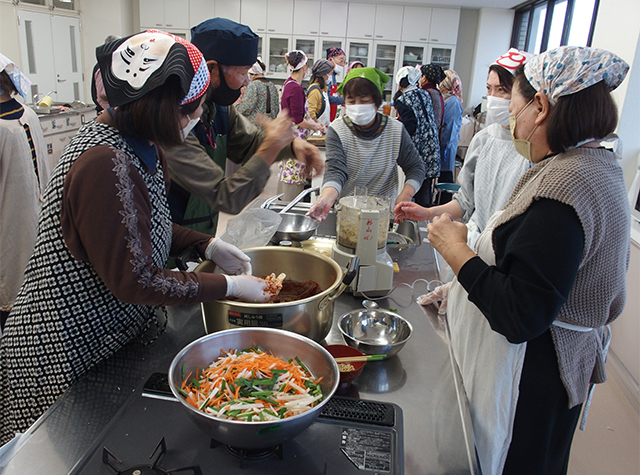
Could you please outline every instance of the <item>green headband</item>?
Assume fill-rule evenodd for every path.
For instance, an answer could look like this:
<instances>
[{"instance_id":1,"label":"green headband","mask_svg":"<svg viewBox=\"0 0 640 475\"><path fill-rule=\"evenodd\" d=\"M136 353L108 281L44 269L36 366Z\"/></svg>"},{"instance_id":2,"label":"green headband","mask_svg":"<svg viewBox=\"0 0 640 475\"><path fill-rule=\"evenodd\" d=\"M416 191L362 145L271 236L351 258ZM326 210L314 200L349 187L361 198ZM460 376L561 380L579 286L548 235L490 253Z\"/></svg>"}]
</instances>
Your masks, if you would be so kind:
<instances>
[{"instance_id":1,"label":"green headband","mask_svg":"<svg viewBox=\"0 0 640 475\"><path fill-rule=\"evenodd\" d=\"M375 84L379 90L382 97L384 88L389 80L389 76L376 68L370 67L365 68L355 68L350 71L337 89L338 93L342 94L344 87L349 80L356 78L363 78L368 80Z\"/></svg>"}]
</instances>

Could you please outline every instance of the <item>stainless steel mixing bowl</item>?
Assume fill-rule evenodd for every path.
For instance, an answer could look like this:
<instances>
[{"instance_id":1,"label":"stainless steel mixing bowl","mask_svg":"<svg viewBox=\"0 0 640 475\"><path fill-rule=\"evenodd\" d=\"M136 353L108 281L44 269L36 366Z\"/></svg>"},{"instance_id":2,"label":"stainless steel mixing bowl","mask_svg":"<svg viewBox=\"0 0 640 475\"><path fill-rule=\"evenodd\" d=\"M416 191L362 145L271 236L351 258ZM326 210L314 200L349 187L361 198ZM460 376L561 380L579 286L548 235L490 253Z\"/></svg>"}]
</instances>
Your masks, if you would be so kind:
<instances>
[{"instance_id":1,"label":"stainless steel mixing bowl","mask_svg":"<svg viewBox=\"0 0 640 475\"><path fill-rule=\"evenodd\" d=\"M296 436L314 422L319 415L324 405L337 389L339 381L339 372L337 364L331 354L321 346L308 338L284 330L270 329L247 328L229 330L207 335L193 342L180 351L172 361L169 371L169 384L174 395L197 426L208 435L219 442L239 449L259 449L271 447ZM198 410L188 404L175 388L181 385L183 370L185 375L208 366L220 356L221 350L235 349L239 350L255 347L289 360L297 356L316 378L323 377L320 383L324 398L318 405L306 412L280 421L264 422L252 422L221 419Z\"/></svg>"},{"instance_id":2,"label":"stainless steel mixing bowl","mask_svg":"<svg viewBox=\"0 0 640 475\"><path fill-rule=\"evenodd\" d=\"M348 345L353 347L367 355L378 355L385 354L389 357L393 356L401 350L411 336L413 330L411 324L405 319L396 313L380 308L353 310L340 318L338 327Z\"/></svg>"}]
</instances>

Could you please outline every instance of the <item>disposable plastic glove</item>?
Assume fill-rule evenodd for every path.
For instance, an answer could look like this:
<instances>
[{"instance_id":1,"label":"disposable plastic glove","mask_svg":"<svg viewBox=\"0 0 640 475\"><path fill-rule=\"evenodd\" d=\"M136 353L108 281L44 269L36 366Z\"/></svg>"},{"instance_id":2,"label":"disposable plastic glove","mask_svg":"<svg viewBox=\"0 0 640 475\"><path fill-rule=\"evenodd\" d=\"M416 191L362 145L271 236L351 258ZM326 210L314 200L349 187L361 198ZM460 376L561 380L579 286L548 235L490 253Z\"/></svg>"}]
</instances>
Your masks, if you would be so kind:
<instances>
[{"instance_id":1,"label":"disposable plastic glove","mask_svg":"<svg viewBox=\"0 0 640 475\"><path fill-rule=\"evenodd\" d=\"M416 300L418 304L422 305L426 305L440 301L440 304L438 308L438 313L442 315L446 314L448 301L448 295L451 284L451 282L447 283L439 286L430 293L419 296Z\"/></svg>"},{"instance_id":2,"label":"disposable plastic glove","mask_svg":"<svg viewBox=\"0 0 640 475\"><path fill-rule=\"evenodd\" d=\"M235 297L244 302L256 302L260 303L265 302L270 299L270 294L264 292L267 286L265 280L249 275L230 276L225 275L227 282L227 290L226 297Z\"/></svg>"},{"instance_id":3,"label":"disposable plastic glove","mask_svg":"<svg viewBox=\"0 0 640 475\"><path fill-rule=\"evenodd\" d=\"M205 251L205 257L213 261L227 274L232 275L246 274L251 275L252 271L250 262L251 260L248 256L235 246L224 241L219 238L212 238L209 243Z\"/></svg>"}]
</instances>

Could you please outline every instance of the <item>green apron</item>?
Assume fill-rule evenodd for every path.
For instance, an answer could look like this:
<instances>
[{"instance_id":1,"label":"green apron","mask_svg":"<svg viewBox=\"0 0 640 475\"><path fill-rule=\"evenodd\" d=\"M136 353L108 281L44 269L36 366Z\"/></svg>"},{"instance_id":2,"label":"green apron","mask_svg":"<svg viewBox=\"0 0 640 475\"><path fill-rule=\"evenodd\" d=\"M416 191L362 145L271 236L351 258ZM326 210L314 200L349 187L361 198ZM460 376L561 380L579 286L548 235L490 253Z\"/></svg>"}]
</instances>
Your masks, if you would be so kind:
<instances>
[{"instance_id":1,"label":"green apron","mask_svg":"<svg viewBox=\"0 0 640 475\"><path fill-rule=\"evenodd\" d=\"M191 194L184 215L183 221L181 225L197 231L215 236L217 228L218 216L218 212L214 210L194 194ZM226 165L227 135L217 135L215 139L216 144L215 148L208 144L204 145L205 149L212 160L224 170Z\"/></svg>"}]
</instances>

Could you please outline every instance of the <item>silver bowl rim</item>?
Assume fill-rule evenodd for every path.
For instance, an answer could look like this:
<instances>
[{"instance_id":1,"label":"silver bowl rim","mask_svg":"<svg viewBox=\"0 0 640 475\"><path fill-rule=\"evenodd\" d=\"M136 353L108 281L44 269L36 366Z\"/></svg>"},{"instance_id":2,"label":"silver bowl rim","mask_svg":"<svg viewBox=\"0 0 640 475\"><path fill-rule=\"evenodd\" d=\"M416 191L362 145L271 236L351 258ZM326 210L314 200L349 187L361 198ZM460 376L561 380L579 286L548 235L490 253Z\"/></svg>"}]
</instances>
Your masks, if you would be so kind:
<instances>
[{"instance_id":1,"label":"silver bowl rim","mask_svg":"<svg viewBox=\"0 0 640 475\"><path fill-rule=\"evenodd\" d=\"M337 279L331 286L319 293L310 297L292 302L272 303L255 303L235 301L226 299L219 299L214 301L238 307L269 309L284 307L295 305L305 304L317 299L322 299L341 285L343 278L343 271L339 264L333 259L323 254L309 251L303 249L279 246L262 246L242 249L243 252L259 250L269 250L303 254L306 255L311 255L325 261L334 267L337 272Z\"/></svg>"},{"instance_id":2,"label":"silver bowl rim","mask_svg":"<svg viewBox=\"0 0 640 475\"><path fill-rule=\"evenodd\" d=\"M359 343L375 347L389 346L394 347L405 343L409 340L413 333L413 326L408 320L397 313L383 308L376 308L372 309L365 308L361 309L354 309L342 315L338 322L338 328L343 337L351 339ZM408 336L402 340L386 345L378 345L359 340L356 338L348 334L343 328L343 323L346 319L348 317L356 313L366 313L364 314L381 313L393 316L408 326L409 330Z\"/></svg>"},{"instance_id":3,"label":"silver bowl rim","mask_svg":"<svg viewBox=\"0 0 640 475\"><path fill-rule=\"evenodd\" d=\"M286 330L250 327L252 328L237 328L225 330L205 335L195 340L188 345L181 349L171 362L168 373L169 386L174 396L180 403L184 407L191 413L219 423L229 424L243 426L250 424L255 427L286 423L286 421L294 421L308 416L310 412L320 410L335 393L339 385L339 379L340 372L333 356L323 347L316 342L306 337ZM193 348L205 340L212 339L221 335L240 332L253 332L276 333L304 341L325 355L330 362L331 368L335 374L333 386L329 394L325 396L321 402L310 410L292 417L278 421L243 421L228 419L222 419L198 410L186 402L184 398L177 392L173 378L174 370L181 358Z\"/></svg>"}]
</instances>

